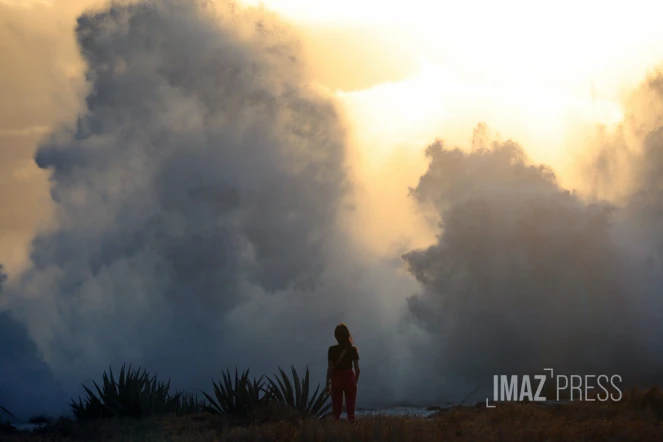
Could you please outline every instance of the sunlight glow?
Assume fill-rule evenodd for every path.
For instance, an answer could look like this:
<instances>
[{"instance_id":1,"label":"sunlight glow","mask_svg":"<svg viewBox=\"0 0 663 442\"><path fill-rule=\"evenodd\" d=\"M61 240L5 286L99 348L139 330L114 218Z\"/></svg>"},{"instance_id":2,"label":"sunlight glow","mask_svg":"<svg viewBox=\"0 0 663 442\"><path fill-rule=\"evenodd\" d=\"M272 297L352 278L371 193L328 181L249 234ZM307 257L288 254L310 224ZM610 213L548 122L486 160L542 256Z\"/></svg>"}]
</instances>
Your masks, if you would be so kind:
<instances>
[{"instance_id":1,"label":"sunlight glow","mask_svg":"<svg viewBox=\"0 0 663 442\"><path fill-rule=\"evenodd\" d=\"M32 8L30 7L45 5L50 6L53 4L53 0L0 0L0 5L7 5L11 7L20 8Z\"/></svg>"},{"instance_id":2,"label":"sunlight glow","mask_svg":"<svg viewBox=\"0 0 663 442\"><path fill-rule=\"evenodd\" d=\"M508 137L520 139L535 157L552 159L565 141L564 134L570 124L616 124L623 118L620 104L623 90L641 79L646 71L663 59L663 29L657 22L663 6L645 0L633 0L628 7L596 0L561 0L553 5L543 5L522 0L449 2L432 2L428 0L410 0L406 3L360 0L313 1L307 0L239 0L246 5L265 5L293 23L382 26L385 31L403 29L403 43L419 61L418 72L399 82L376 84L361 91L335 92L350 116L356 138L363 143L376 164L400 145L424 145L436 137L448 137L451 132L462 132L482 121ZM0 0L4 4L27 7L39 4L53 4L53 0ZM356 65L356 71L369 69L371 62L368 58L365 66Z\"/></svg>"},{"instance_id":3,"label":"sunlight glow","mask_svg":"<svg viewBox=\"0 0 663 442\"><path fill-rule=\"evenodd\" d=\"M566 0L547 5L515 0L507 0L498 3L487 0L473 0L451 4L424 0L411 0L405 4L373 0L322 2L302 0L265 0L264 4L291 20L302 22L354 23L406 28L411 41L407 45L420 61L419 72L400 82L375 85L365 90L347 93L339 91L337 95L347 110L354 127L356 138L373 163L382 164L394 149L403 144L423 146L435 137L446 138L450 133L465 131L465 138L470 136L469 128L482 120L507 137L512 137L527 145L528 152L537 160L555 162L562 154L571 126L596 124L615 125L623 119L620 103L623 90L642 80L644 73L663 58L663 29L656 22L663 7L637 0L627 8L594 0L581 2ZM252 5L260 2L247 0Z\"/></svg>"},{"instance_id":4,"label":"sunlight glow","mask_svg":"<svg viewBox=\"0 0 663 442\"><path fill-rule=\"evenodd\" d=\"M426 60L421 60L419 73L402 82L381 84L366 90L348 93L338 92L338 96L354 125L357 144L361 146L367 159L374 168L389 161L389 156L394 149L404 145L417 146L416 155L420 155L420 149L440 136L463 141L470 136L472 127L480 121L487 121L492 128L527 145L528 152L535 160L554 163L559 161L557 147L565 142L564 134L569 123L599 124L609 126L619 123L623 118L621 106L616 102L591 97L589 93L582 95L562 94L547 90L535 84L512 85L496 88L484 83L471 83L445 69Z\"/></svg>"},{"instance_id":5,"label":"sunlight glow","mask_svg":"<svg viewBox=\"0 0 663 442\"><path fill-rule=\"evenodd\" d=\"M340 91L336 94L346 107L347 112L360 131L359 139L374 146L374 153L378 154L380 149L391 148L395 144L410 142L425 143L431 135L431 129L449 116L446 102L450 92L447 87L454 85L452 81L445 77L444 73L423 60L419 73L401 82L380 84L366 90L348 93Z\"/></svg>"}]
</instances>

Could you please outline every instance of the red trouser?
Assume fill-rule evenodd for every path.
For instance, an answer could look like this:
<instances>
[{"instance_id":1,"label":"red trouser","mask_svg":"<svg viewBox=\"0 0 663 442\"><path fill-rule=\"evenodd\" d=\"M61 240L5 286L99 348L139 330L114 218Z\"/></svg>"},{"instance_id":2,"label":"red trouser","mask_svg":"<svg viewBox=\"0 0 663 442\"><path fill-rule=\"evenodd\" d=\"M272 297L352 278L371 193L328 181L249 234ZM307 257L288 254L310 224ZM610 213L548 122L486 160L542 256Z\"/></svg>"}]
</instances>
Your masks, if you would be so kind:
<instances>
[{"instance_id":1,"label":"red trouser","mask_svg":"<svg viewBox=\"0 0 663 442\"><path fill-rule=\"evenodd\" d=\"M357 390L357 385L354 373L351 368L346 370L335 370L332 375L331 382L332 418L336 421L340 420L340 416L342 411L343 397L345 392L346 406L346 412L349 420L354 421L355 417Z\"/></svg>"}]
</instances>

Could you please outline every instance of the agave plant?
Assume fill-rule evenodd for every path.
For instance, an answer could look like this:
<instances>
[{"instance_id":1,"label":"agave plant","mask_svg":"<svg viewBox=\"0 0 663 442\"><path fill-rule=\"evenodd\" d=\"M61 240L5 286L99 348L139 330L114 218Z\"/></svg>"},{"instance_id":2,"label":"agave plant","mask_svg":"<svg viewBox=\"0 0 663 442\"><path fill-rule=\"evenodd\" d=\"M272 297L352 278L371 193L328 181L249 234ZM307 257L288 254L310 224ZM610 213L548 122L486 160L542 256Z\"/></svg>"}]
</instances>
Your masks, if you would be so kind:
<instances>
[{"instance_id":1,"label":"agave plant","mask_svg":"<svg viewBox=\"0 0 663 442\"><path fill-rule=\"evenodd\" d=\"M15 416L6 408L2 406L0 406L0 412L4 412L5 413L9 416L13 418L15 418Z\"/></svg>"},{"instance_id":2,"label":"agave plant","mask_svg":"<svg viewBox=\"0 0 663 442\"><path fill-rule=\"evenodd\" d=\"M78 401L72 400L70 406L77 421L96 419L113 417L114 415L109 408L102 404L101 400L94 395L88 392L88 396L84 403L80 396Z\"/></svg>"},{"instance_id":3,"label":"agave plant","mask_svg":"<svg viewBox=\"0 0 663 442\"><path fill-rule=\"evenodd\" d=\"M267 377L267 381L269 385L269 393L273 400L297 410L304 417L315 417L320 418L327 414L332 405L328 401L329 397L325 390L320 391L320 383L312 394L310 394L309 375L308 366L303 379L300 379L294 366L291 367L293 381L291 382L284 370L279 367L280 377L274 374L275 380Z\"/></svg>"},{"instance_id":4,"label":"agave plant","mask_svg":"<svg viewBox=\"0 0 663 442\"><path fill-rule=\"evenodd\" d=\"M198 413L202 411L206 405L205 401L198 398L197 394L195 395L188 393L181 393L178 410L177 411L178 415Z\"/></svg>"},{"instance_id":5,"label":"agave plant","mask_svg":"<svg viewBox=\"0 0 663 442\"><path fill-rule=\"evenodd\" d=\"M267 403L270 399L268 392L266 392L264 387L263 376L258 379L249 380L249 373L250 369L239 374L236 367L234 378L234 382L229 370L223 373L223 379L217 383L213 382L214 392L214 398L202 391L209 404L203 406L203 410L211 413L242 418L249 417L258 407Z\"/></svg>"},{"instance_id":6,"label":"agave plant","mask_svg":"<svg viewBox=\"0 0 663 442\"><path fill-rule=\"evenodd\" d=\"M177 413L181 408L181 391L170 395L170 382L158 382L155 375L151 377L146 371L138 369L133 370L130 365L126 371L123 364L118 380L116 381L110 368L108 376L104 371L103 378L103 384L101 388L93 381L97 394L83 384L87 397L84 403L79 397L78 402L72 400L70 405L77 420L113 417L140 417L157 414Z\"/></svg>"},{"instance_id":7,"label":"agave plant","mask_svg":"<svg viewBox=\"0 0 663 442\"><path fill-rule=\"evenodd\" d=\"M2 414L4 413L8 415L10 417L15 419L15 416L6 408L2 406L0 406L0 433L7 432L11 432L15 431L15 427L8 421L4 421L2 418Z\"/></svg>"}]
</instances>

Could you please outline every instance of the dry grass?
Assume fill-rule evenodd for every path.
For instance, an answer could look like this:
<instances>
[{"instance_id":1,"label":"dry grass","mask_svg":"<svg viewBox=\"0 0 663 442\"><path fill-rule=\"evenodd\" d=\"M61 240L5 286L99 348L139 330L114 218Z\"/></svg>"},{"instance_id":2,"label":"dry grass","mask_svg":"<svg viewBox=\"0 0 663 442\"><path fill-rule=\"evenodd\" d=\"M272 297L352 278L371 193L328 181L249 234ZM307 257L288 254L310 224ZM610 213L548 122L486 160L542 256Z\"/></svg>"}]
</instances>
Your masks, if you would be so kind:
<instances>
[{"instance_id":1,"label":"dry grass","mask_svg":"<svg viewBox=\"0 0 663 442\"><path fill-rule=\"evenodd\" d=\"M449 441L511 441L515 442L590 441L650 441L663 440L663 391L657 388L627 392L620 403L578 402L563 405L519 404L498 404L496 408L466 407L444 410L429 418L387 417L362 417L354 424L343 422L336 424L328 420L314 421L301 421L293 414L284 414L283 410L266 410L256 417L251 425L241 425L210 415L142 420L110 420L80 424L62 422L59 429L54 426L41 432L4 434L0 436L3 441L16 442L95 440L100 441L177 441L254 442L286 441L315 442L396 441L411 442L440 440Z\"/></svg>"}]
</instances>

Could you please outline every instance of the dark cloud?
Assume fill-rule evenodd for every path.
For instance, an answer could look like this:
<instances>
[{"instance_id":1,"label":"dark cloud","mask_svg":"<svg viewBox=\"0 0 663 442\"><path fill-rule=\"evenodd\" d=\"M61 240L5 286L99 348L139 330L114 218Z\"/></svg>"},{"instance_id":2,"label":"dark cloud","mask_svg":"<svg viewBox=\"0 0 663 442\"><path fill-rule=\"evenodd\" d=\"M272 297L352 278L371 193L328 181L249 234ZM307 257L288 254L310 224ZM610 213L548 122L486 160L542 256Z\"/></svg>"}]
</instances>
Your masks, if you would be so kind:
<instances>
[{"instance_id":1,"label":"dark cloud","mask_svg":"<svg viewBox=\"0 0 663 442\"><path fill-rule=\"evenodd\" d=\"M9 410L20 421L25 421L30 417L40 413L45 413L57 411L64 413L67 405L67 398L57 384L49 368L40 357L34 343L23 326L7 312L0 312L0 336L2 336L2 345L0 351L0 405ZM0 299L2 295L3 284L8 277L0 264ZM8 415L1 418L7 419Z\"/></svg>"},{"instance_id":2,"label":"dark cloud","mask_svg":"<svg viewBox=\"0 0 663 442\"><path fill-rule=\"evenodd\" d=\"M437 243L427 248L403 255L411 273L422 284L422 291L408 300L410 311L431 336L432 346L442 357L436 368L454 384L470 390L474 383L482 383L490 391L493 374L540 373L546 366L567 374L620 373L631 386L660 379L661 359L655 355L653 341L662 337L660 324L660 301L656 293L662 274L659 262L663 250L660 246L661 194L659 190L661 139L659 130L645 140L640 181L625 206L597 200L588 200L560 187L549 167L531 165L523 150L513 142L476 143L472 150L451 149L438 140L426 150L430 168L410 193L419 205L437 209L441 225ZM612 169L603 168L596 173L605 177ZM475 139L485 139L485 130L479 130Z\"/></svg>"},{"instance_id":3,"label":"dark cloud","mask_svg":"<svg viewBox=\"0 0 663 442\"><path fill-rule=\"evenodd\" d=\"M85 110L74 124L64 124L41 144L35 156L36 164L49 171L56 226L32 242L31 266L9 292L9 309L26 324L44 358L70 393L91 376L98 376L108 364L133 363L172 377L179 387L207 389L209 380L227 366L250 366L257 373L270 373L280 366L308 364L323 378L325 344L331 343L334 324L345 319L372 345L361 351L371 362L389 339L375 323L386 308L376 308L375 280L384 267L369 269L358 246L340 229L351 189L345 170L345 126L332 102L314 90L300 58L300 48L293 33L267 12L259 9L237 10L225 3L214 9L204 3L173 0L157 3L146 2L120 3L79 17L76 32L90 85ZM383 396L391 392L376 380L389 376L390 370L381 370L369 384Z\"/></svg>"},{"instance_id":4,"label":"dark cloud","mask_svg":"<svg viewBox=\"0 0 663 442\"><path fill-rule=\"evenodd\" d=\"M2 345L0 349L0 372L2 376L0 380L0 405L11 411L18 421L26 422L29 417L41 414L48 414L59 415L67 412L69 398L59 386L47 364L40 358L39 353L33 341L26 331L25 327L7 312L0 312L0 334L2 338Z\"/></svg>"},{"instance_id":5,"label":"dark cloud","mask_svg":"<svg viewBox=\"0 0 663 442\"><path fill-rule=\"evenodd\" d=\"M13 274L20 272L27 260L27 247L36 229L49 225L52 207L48 193L47 173L35 167L33 157L38 144L55 126L73 120L81 107L86 92L82 74L83 64L75 36L76 18L86 9L106 3L101 0L53 0L49 2L38 2L26 7L13 7L0 3L0 58L4 62L0 74L0 187L0 205L5 209L0 212L0 259ZM307 63L317 82L331 89L354 89L368 87L381 82L402 79L416 67L413 59L399 42L400 33L394 33L393 29L298 25L295 29L302 48L298 53L298 64ZM371 63L360 62L370 54Z\"/></svg>"}]
</instances>

